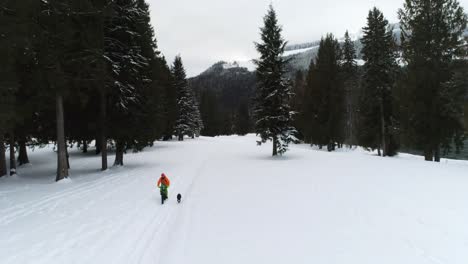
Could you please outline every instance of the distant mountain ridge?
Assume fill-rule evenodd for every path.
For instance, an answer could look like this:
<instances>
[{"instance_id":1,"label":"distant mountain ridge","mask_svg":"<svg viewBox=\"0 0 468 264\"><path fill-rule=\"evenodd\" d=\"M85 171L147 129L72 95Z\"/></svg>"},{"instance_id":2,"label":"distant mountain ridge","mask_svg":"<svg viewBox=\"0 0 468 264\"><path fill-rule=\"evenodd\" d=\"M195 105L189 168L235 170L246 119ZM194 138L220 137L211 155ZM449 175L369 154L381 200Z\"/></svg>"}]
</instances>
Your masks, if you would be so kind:
<instances>
[{"instance_id":1,"label":"distant mountain ridge","mask_svg":"<svg viewBox=\"0 0 468 264\"><path fill-rule=\"evenodd\" d=\"M285 47L284 57L290 61L288 68L289 73L295 72L299 70L308 70L311 60L315 58L318 52L320 40L310 42L290 44ZM241 74L246 72L244 71L254 71L255 67L253 60L240 62L238 61L231 62L221 61L216 63L201 74L200 76L214 73L219 74ZM364 34L361 28L356 34L349 34L355 45L358 59L361 60L362 56L361 52L362 48L362 44L360 40ZM393 33L398 43L401 41L401 30L399 22L390 25L393 29ZM344 37L336 36L341 44L344 42ZM468 37L468 27L464 33L464 37Z\"/></svg>"},{"instance_id":2,"label":"distant mountain ridge","mask_svg":"<svg viewBox=\"0 0 468 264\"><path fill-rule=\"evenodd\" d=\"M288 45L285 49L285 58L290 59L289 71L308 70L311 60L315 58L318 52L319 45L320 41L314 41L312 42L308 42L301 44L296 44ZM362 47L361 38L363 37L363 33L362 29L356 34L350 34L353 41L356 49L357 57L360 61L362 58L362 53L361 55ZM393 28L393 33L398 44L401 42L401 33L402 31L398 22L389 26ZM463 36L468 38L468 27L464 32ZM338 37L339 42L342 43L344 42L344 37Z\"/></svg>"},{"instance_id":3,"label":"distant mountain ridge","mask_svg":"<svg viewBox=\"0 0 468 264\"><path fill-rule=\"evenodd\" d=\"M243 73L254 71L255 69L253 61L241 62L235 61L233 62L219 61L203 72L198 76L214 75L235 74L245 74Z\"/></svg>"}]
</instances>

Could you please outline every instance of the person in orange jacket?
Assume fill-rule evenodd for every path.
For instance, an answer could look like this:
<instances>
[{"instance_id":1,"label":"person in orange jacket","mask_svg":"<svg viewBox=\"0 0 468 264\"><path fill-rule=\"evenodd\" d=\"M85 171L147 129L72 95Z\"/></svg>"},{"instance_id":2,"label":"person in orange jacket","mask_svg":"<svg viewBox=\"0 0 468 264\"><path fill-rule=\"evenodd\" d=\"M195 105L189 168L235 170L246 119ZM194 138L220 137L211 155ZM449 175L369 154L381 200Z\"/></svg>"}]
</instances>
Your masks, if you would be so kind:
<instances>
[{"instance_id":1,"label":"person in orange jacket","mask_svg":"<svg viewBox=\"0 0 468 264\"><path fill-rule=\"evenodd\" d=\"M167 198L168 200L168 188L170 185L170 181L168 177L163 173L162 173L157 183L157 187L160 188L160 192L162 199L162 205Z\"/></svg>"}]
</instances>

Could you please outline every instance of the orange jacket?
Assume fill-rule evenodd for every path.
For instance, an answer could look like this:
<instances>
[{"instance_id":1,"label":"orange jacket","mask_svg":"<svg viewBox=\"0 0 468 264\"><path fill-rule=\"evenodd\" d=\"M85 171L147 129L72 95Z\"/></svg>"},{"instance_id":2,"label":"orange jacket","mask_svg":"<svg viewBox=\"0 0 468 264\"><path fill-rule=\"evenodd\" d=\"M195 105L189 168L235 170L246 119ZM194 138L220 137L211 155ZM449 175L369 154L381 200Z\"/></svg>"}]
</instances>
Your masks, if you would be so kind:
<instances>
[{"instance_id":1,"label":"orange jacket","mask_svg":"<svg viewBox=\"0 0 468 264\"><path fill-rule=\"evenodd\" d=\"M162 184L168 187L170 186L170 181L168 177L167 176L165 177L160 177L157 183L157 185L159 188L161 184Z\"/></svg>"}]
</instances>

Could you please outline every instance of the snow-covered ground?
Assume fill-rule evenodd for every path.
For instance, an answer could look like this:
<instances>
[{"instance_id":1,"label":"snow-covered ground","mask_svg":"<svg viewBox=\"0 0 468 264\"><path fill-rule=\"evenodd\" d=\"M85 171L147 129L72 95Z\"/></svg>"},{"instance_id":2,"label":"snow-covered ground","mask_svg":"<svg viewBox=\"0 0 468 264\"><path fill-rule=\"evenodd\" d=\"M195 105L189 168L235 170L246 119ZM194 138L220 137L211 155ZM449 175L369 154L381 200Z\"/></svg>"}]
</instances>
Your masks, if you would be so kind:
<instances>
[{"instance_id":1,"label":"snow-covered ground","mask_svg":"<svg viewBox=\"0 0 468 264\"><path fill-rule=\"evenodd\" d=\"M186 264L250 263L379 264L468 263L468 162L444 160L441 164L423 162L420 157L404 155L394 158L381 158L359 150L330 153L313 149L304 145L294 146L283 158L270 158L270 145L256 147L254 136L238 137L203 138L182 142L161 142L141 153L125 155L125 167L99 172L99 157L72 151L71 158L72 174L70 180L54 184L54 153L49 149L35 150L30 156L33 165L20 169L21 176L0 179L0 263L149 263ZM161 172L166 172L172 181L169 202L162 206L155 184ZM176 193L183 194L183 202L177 205L175 198Z\"/></svg>"}]
</instances>

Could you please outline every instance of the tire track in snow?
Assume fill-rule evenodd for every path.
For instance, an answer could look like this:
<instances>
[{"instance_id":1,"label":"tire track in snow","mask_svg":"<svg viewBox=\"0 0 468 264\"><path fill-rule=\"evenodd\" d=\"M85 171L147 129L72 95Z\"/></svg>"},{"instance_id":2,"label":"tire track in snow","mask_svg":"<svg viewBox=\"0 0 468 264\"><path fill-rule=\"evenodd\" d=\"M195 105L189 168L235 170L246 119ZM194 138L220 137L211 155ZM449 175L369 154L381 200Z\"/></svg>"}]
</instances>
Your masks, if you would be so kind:
<instances>
[{"instance_id":1,"label":"tire track in snow","mask_svg":"<svg viewBox=\"0 0 468 264\"><path fill-rule=\"evenodd\" d=\"M17 209L30 208L34 208L41 205L60 199L64 197L69 197L67 195L76 193L74 192L86 189L92 188L95 186L100 186L110 181L121 178L121 177L113 175L104 175L99 179L88 182L78 184L72 187L66 188L55 193L44 197L38 200L28 202L20 204L17 204L4 210L1 210L0 213L3 217L0 217L0 225L3 219L15 214L18 213Z\"/></svg>"},{"instance_id":2,"label":"tire track in snow","mask_svg":"<svg viewBox=\"0 0 468 264\"><path fill-rule=\"evenodd\" d=\"M185 199L181 207L173 217L173 221L170 221L170 226L166 229L169 231L159 252L170 252L164 256L162 254L158 254L156 263L163 263L163 258L167 259L169 263L175 258L169 254L173 254L174 250L172 250L175 246L179 246L176 251L178 256L180 256L180 252L186 252L185 245L188 238L187 226L190 221L191 209L191 201L190 199L197 182L202 175L209 161L213 161L213 156L217 154L221 146L215 146L212 150L204 159L201 165L198 167L194 176L191 180L186 186L184 197L190 197L189 199ZM175 239L175 235L181 236L183 237L179 239ZM174 245L168 242L177 242L177 245ZM177 232L173 231L177 228Z\"/></svg>"},{"instance_id":3,"label":"tire track in snow","mask_svg":"<svg viewBox=\"0 0 468 264\"><path fill-rule=\"evenodd\" d=\"M103 218L92 222L91 221L81 224L76 229L63 231L56 234L57 240L61 237L73 237L74 239L67 240L60 251L42 249L42 251L47 253L41 255L41 258L45 259L45 264L49 260L57 257L65 250L69 250L74 248L74 245L83 245L82 241L86 241L86 237L89 237L103 231L92 227L108 224L111 225L113 224L112 220ZM67 216L66 220L79 216L82 212L87 210L93 206L92 204L101 202L111 198L115 194L121 192L122 189L130 188L134 183L141 179L141 177L134 177L131 175L138 171L129 171L128 174L124 175L120 181L114 181L110 184L116 184L114 187L99 197L99 199L93 199L89 201L83 206L73 212L71 216ZM38 235L28 234L33 237L40 237L43 228L50 226L64 226L64 219L61 217L55 217L52 222L47 222L35 227L34 232ZM89 254L89 262L84 261L87 263L92 262L94 254ZM37 245L41 248L42 241L31 245ZM127 208L141 209L142 208L128 206ZM102 247L97 248L93 245L93 249L100 250ZM114 229L114 233L118 233L119 229ZM132 178L131 182L126 180L131 177ZM100 188L95 188L94 191L99 191ZM127 204L132 204L130 200ZM27 254L27 252L23 252L22 254ZM125 180L125 184L121 183ZM132 221L130 217L129 222ZM124 227L125 223L121 225ZM99 240L95 242L102 242ZM105 182L109 184L109 181ZM129 213L126 210L125 213Z\"/></svg>"},{"instance_id":4,"label":"tire track in snow","mask_svg":"<svg viewBox=\"0 0 468 264\"><path fill-rule=\"evenodd\" d=\"M152 263L162 263L163 259L168 256L163 256L163 254L169 246L168 242L172 241L171 237L171 233L181 211L180 205L166 203L161 209L152 214L156 218L150 217L148 222L138 235L137 242L133 248L130 256L125 263L148 263L147 259ZM183 187L178 189L183 190L184 197L189 197L195 183L202 173L211 157L211 154L202 158L201 163L196 170L194 177L189 178L188 181L184 181L185 178L179 175L173 180L171 185Z\"/></svg>"},{"instance_id":5,"label":"tire track in snow","mask_svg":"<svg viewBox=\"0 0 468 264\"><path fill-rule=\"evenodd\" d=\"M141 231L136 242L131 254L129 258L125 263L143 263L144 259L152 252L151 246L159 235L164 231L167 231L167 226L171 217L174 213L175 207L166 202L167 203L159 208L162 209L152 214L157 216L154 218L149 216L147 223ZM172 181L172 185L175 186L182 180L180 174ZM162 251L156 247L155 253L162 252ZM152 234L150 235L145 235L146 234ZM163 243L164 241L159 240ZM160 247L162 245L157 245Z\"/></svg>"},{"instance_id":6,"label":"tire track in snow","mask_svg":"<svg viewBox=\"0 0 468 264\"><path fill-rule=\"evenodd\" d=\"M39 202L28 202L26 206L25 204L14 206L16 207L12 209L17 209L22 208L22 210L17 210L6 214L2 211L0 214L3 214L0 218L0 225L6 225L21 217L25 217L35 213L43 211L44 209L48 209L52 210L62 204L76 197L81 197L86 194L94 191L100 188L104 188L110 183L116 184L121 183L131 176L127 175L125 177L121 177L113 176L109 177L103 176L103 180L98 181L91 184L83 184L76 188L69 188L56 194L40 200ZM34 208L34 211L29 209ZM56 202L52 205L50 204Z\"/></svg>"}]
</instances>

